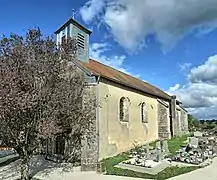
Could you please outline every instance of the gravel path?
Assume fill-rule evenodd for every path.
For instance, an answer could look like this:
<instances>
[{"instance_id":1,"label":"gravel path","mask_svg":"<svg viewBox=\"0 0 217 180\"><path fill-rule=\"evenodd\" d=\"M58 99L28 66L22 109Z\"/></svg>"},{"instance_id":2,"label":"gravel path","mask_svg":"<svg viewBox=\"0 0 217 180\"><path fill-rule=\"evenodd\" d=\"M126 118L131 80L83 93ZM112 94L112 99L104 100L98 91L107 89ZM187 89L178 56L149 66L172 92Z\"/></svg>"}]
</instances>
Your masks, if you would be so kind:
<instances>
[{"instance_id":1,"label":"gravel path","mask_svg":"<svg viewBox=\"0 0 217 180\"><path fill-rule=\"evenodd\" d=\"M30 172L35 176L33 177L38 178L41 180L143 180L145 179L133 178L129 177L111 176L104 175L95 173L96 172L81 172L80 173L79 168L73 168L68 164L58 164L48 161L45 160L41 157L36 157L31 161ZM195 180L217 180L217 159L216 157L211 165L202 169L197 170L186 174L171 178L168 180ZM20 177L19 176L20 161L18 160L6 166L0 167L0 180L15 180Z\"/></svg>"},{"instance_id":2,"label":"gravel path","mask_svg":"<svg viewBox=\"0 0 217 180\"><path fill-rule=\"evenodd\" d=\"M189 173L174 177L169 179L170 180L217 180L217 158L215 158L214 160L213 158L213 163L211 165L201 169L190 172Z\"/></svg>"},{"instance_id":3,"label":"gravel path","mask_svg":"<svg viewBox=\"0 0 217 180\"><path fill-rule=\"evenodd\" d=\"M71 167L71 164L64 163L60 164L59 164L44 160L44 158L40 156L35 156L37 157L33 157L30 163L30 172L33 176L33 177L37 178L41 180L140 180L142 179L126 177L110 176L99 174L95 172L80 172L80 168L75 168ZM20 160L16 160L18 161L13 162L8 165L1 167L0 168L0 180L16 180L18 179L20 175L19 171L20 167Z\"/></svg>"}]
</instances>

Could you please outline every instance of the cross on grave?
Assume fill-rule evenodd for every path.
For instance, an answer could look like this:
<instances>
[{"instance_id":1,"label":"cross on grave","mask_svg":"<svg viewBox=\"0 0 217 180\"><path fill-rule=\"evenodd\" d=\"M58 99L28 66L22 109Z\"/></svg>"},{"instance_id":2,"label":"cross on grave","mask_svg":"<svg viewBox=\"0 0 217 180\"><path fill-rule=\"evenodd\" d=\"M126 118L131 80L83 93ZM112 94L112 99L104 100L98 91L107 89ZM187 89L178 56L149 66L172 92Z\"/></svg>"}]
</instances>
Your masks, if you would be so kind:
<instances>
[{"instance_id":1,"label":"cross on grave","mask_svg":"<svg viewBox=\"0 0 217 180\"><path fill-rule=\"evenodd\" d=\"M150 159L150 152L149 143L147 143L146 146L146 159Z\"/></svg>"},{"instance_id":2,"label":"cross on grave","mask_svg":"<svg viewBox=\"0 0 217 180\"><path fill-rule=\"evenodd\" d=\"M156 144L156 161L159 162L161 160L162 156L161 142L159 141L157 141Z\"/></svg>"},{"instance_id":3,"label":"cross on grave","mask_svg":"<svg viewBox=\"0 0 217 180\"><path fill-rule=\"evenodd\" d=\"M168 154L169 152L169 150L167 140L163 140L162 143L162 149L163 149L165 154Z\"/></svg>"}]
</instances>

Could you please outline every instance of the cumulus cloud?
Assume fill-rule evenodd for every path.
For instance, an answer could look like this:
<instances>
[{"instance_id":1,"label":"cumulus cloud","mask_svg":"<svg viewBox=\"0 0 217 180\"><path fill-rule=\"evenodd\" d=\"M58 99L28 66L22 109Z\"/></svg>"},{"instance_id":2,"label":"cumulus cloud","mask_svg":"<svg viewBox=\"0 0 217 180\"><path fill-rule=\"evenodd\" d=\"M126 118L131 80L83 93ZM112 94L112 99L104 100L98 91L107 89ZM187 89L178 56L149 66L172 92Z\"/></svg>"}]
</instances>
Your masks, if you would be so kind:
<instances>
[{"instance_id":1,"label":"cumulus cloud","mask_svg":"<svg viewBox=\"0 0 217 180\"><path fill-rule=\"evenodd\" d=\"M84 6L80 9L80 13L82 17L82 18L85 22L89 22L96 16L100 13L101 13L103 8L105 4L106 3L102 0L91 0L87 2L86 2Z\"/></svg>"},{"instance_id":2,"label":"cumulus cloud","mask_svg":"<svg viewBox=\"0 0 217 180\"><path fill-rule=\"evenodd\" d=\"M115 40L122 46L130 50L134 50L145 44L146 37L151 34L155 34L158 41L166 48L172 48L178 39L182 38L186 33L195 29L196 28L198 29L198 33L203 34L210 32L217 27L217 0L208 0L204 1L198 0L127 0L90 0L80 10L83 20L87 23L91 22L91 20L95 20L96 17L103 21L113 35Z\"/></svg>"},{"instance_id":3,"label":"cumulus cloud","mask_svg":"<svg viewBox=\"0 0 217 180\"><path fill-rule=\"evenodd\" d=\"M127 74L134 75L132 76L139 77L139 74L136 74L131 71L130 70L129 68L125 67L124 63L126 59L126 56L124 55L117 56L119 55L107 56L106 54L110 49L111 48L109 44L105 43L93 43L90 47L90 57L102 63L112 67Z\"/></svg>"},{"instance_id":4,"label":"cumulus cloud","mask_svg":"<svg viewBox=\"0 0 217 180\"><path fill-rule=\"evenodd\" d=\"M188 75L188 82L185 86L181 87L177 85L174 86L169 89L170 94L174 94L177 95L178 99L182 101L184 106L184 107L188 108L189 112L198 117L199 118L203 118L208 119L217 118L217 55L210 57L204 64L197 67L195 67L191 69L189 74ZM174 88L177 87L179 88Z\"/></svg>"},{"instance_id":5,"label":"cumulus cloud","mask_svg":"<svg viewBox=\"0 0 217 180\"><path fill-rule=\"evenodd\" d=\"M193 68L191 71L190 75L188 77L190 81L194 83L198 82L211 83L217 84L217 55L210 57L206 62L206 63L196 68Z\"/></svg>"}]
</instances>

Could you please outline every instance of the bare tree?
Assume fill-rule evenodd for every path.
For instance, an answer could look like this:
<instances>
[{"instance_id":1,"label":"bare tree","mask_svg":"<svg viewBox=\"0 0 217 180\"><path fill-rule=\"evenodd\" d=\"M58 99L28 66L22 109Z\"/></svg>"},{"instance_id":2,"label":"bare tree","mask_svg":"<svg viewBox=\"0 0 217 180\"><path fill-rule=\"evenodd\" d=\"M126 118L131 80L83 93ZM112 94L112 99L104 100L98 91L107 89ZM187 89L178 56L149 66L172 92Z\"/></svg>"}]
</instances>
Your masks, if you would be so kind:
<instances>
[{"instance_id":1,"label":"bare tree","mask_svg":"<svg viewBox=\"0 0 217 180\"><path fill-rule=\"evenodd\" d=\"M75 42L71 39L67 40L61 47L57 49L55 43L51 37L43 37L40 30L36 29L29 30L25 36L20 36L13 34L8 37L4 36L0 41L0 138L3 142L7 146L15 149L22 161L21 166L21 180L29 180L29 162L31 157L39 145L40 140L66 131L70 131L70 133L82 135L91 127L92 119L94 115L90 109L95 107L95 101L90 96L90 100L84 107L83 102L84 93L88 93L86 84L84 80L84 75L73 65L72 60L75 56L76 49Z\"/></svg>"}]
</instances>

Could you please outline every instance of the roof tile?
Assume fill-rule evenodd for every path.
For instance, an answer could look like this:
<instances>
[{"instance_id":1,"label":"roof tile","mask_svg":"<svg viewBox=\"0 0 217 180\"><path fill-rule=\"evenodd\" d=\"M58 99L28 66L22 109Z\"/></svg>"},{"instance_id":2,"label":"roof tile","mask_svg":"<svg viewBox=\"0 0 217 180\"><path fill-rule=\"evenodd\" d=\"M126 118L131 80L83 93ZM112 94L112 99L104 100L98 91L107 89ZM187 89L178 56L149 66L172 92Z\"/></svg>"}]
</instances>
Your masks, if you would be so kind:
<instances>
[{"instance_id":1,"label":"roof tile","mask_svg":"<svg viewBox=\"0 0 217 180\"><path fill-rule=\"evenodd\" d=\"M150 84L139 79L124 73L113 68L103 64L97 61L90 59L89 63L87 63L80 61L76 61L86 69L92 73L97 76L101 76L102 77L129 87L136 89L145 93L147 93L154 96L169 100L171 99L171 96L166 93L158 88Z\"/></svg>"}]
</instances>

